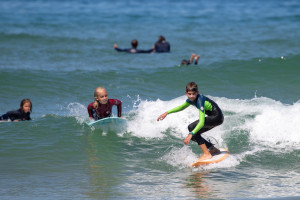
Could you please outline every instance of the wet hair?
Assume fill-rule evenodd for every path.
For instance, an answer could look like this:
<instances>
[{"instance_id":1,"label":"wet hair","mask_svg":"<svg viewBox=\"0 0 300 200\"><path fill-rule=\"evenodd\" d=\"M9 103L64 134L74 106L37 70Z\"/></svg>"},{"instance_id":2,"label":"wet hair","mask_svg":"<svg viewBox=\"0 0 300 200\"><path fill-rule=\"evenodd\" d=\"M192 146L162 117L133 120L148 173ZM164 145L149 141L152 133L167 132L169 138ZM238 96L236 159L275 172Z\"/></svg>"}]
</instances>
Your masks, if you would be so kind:
<instances>
[{"instance_id":1,"label":"wet hair","mask_svg":"<svg viewBox=\"0 0 300 200\"><path fill-rule=\"evenodd\" d=\"M163 36L159 36L158 41L160 43L164 41L165 41L165 37Z\"/></svg>"},{"instance_id":2,"label":"wet hair","mask_svg":"<svg viewBox=\"0 0 300 200\"><path fill-rule=\"evenodd\" d=\"M136 49L138 45L138 41L135 39L134 38L131 42L132 47Z\"/></svg>"},{"instance_id":3,"label":"wet hair","mask_svg":"<svg viewBox=\"0 0 300 200\"><path fill-rule=\"evenodd\" d=\"M186 86L186 92L193 91L194 92L198 92L198 87L196 83L194 82L189 82Z\"/></svg>"},{"instance_id":4,"label":"wet hair","mask_svg":"<svg viewBox=\"0 0 300 200\"><path fill-rule=\"evenodd\" d=\"M30 112L32 112L32 101L31 103L30 99L23 99L20 104L21 111L22 109L23 111L23 107L25 103L30 103Z\"/></svg>"},{"instance_id":5,"label":"wet hair","mask_svg":"<svg viewBox=\"0 0 300 200\"><path fill-rule=\"evenodd\" d=\"M184 59L184 60L181 61L181 65L189 65L190 64L189 61Z\"/></svg>"},{"instance_id":6,"label":"wet hair","mask_svg":"<svg viewBox=\"0 0 300 200\"><path fill-rule=\"evenodd\" d=\"M99 102L97 100L98 95L98 91L102 90L106 90L105 89L104 87L97 87L94 91L94 105L93 103L94 108L96 108L97 109L99 105Z\"/></svg>"}]
</instances>

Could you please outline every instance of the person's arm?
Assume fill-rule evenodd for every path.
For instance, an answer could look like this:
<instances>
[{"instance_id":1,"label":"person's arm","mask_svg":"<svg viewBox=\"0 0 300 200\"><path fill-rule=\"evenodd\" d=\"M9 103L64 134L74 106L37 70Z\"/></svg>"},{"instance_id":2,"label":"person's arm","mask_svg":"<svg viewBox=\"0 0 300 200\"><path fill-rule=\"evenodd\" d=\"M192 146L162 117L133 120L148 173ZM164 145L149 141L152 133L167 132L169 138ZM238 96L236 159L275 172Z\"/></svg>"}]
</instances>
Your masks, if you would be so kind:
<instances>
[{"instance_id":1,"label":"person's arm","mask_svg":"<svg viewBox=\"0 0 300 200\"><path fill-rule=\"evenodd\" d=\"M196 133L204 126L205 118L205 113L200 110L199 111L199 121L197 125L188 135L185 139L184 142L184 144L188 145L190 141L194 135Z\"/></svg>"},{"instance_id":2,"label":"person's arm","mask_svg":"<svg viewBox=\"0 0 300 200\"><path fill-rule=\"evenodd\" d=\"M120 52L129 52L129 50L127 49L121 49L117 47L117 48L114 49Z\"/></svg>"},{"instance_id":3,"label":"person's arm","mask_svg":"<svg viewBox=\"0 0 300 200\"><path fill-rule=\"evenodd\" d=\"M93 108L93 103L90 103L87 108L87 109L89 116L90 119L94 119L93 115L93 111L94 107Z\"/></svg>"},{"instance_id":4,"label":"person's arm","mask_svg":"<svg viewBox=\"0 0 300 200\"><path fill-rule=\"evenodd\" d=\"M123 51L128 52L129 52L130 49L120 49L117 44L114 44L113 48L117 51L121 52L125 52Z\"/></svg>"},{"instance_id":5,"label":"person's arm","mask_svg":"<svg viewBox=\"0 0 300 200\"><path fill-rule=\"evenodd\" d=\"M168 111L167 110L168 114L169 114L181 111L185 109L189 106L191 105L187 102L184 102L183 104L172 109Z\"/></svg>"},{"instance_id":6,"label":"person's arm","mask_svg":"<svg viewBox=\"0 0 300 200\"><path fill-rule=\"evenodd\" d=\"M31 120L30 113L30 112L26 115L26 119L24 120Z\"/></svg>"},{"instance_id":7,"label":"person's arm","mask_svg":"<svg viewBox=\"0 0 300 200\"><path fill-rule=\"evenodd\" d=\"M205 113L200 110L199 111L199 121L195 128L194 128L190 134L194 135L196 133L204 126L205 118Z\"/></svg>"},{"instance_id":8,"label":"person's arm","mask_svg":"<svg viewBox=\"0 0 300 200\"><path fill-rule=\"evenodd\" d=\"M7 114L8 118L12 121L18 121L16 120L20 118L20 115L19 110L14 110L16 111L11 111L7 112Z\"/></svg>"},{"instance_id":9,"label":"person's arm","mask_svg":"<svg viewBox=\"0 0 300 200\"><path fill-rule=\"evenodd\" d=\"M212 105L209 101L205 101L204 104L204 109L203 113L199 108L199 121L197 125L192 132L192 136L193 135L199 131L204 125L205 121L205 110L210 111L212 111Z\"/></svg>"},{"instance_id":10,"label":"person's arm","mask_svg":"<svg viewBox=\"0 0 300 200\"><path fill-rule=\"evenodd\" d=\"M146 50L137 50L136 54L137 53L152 53L153 51L153 47L152 49Z\"/></svg>"},{"instance_id":11,"label":"person's arm","mask_svg":"<svg viewBox=\"0 0 300 200\"><path fill-rule=\"evenodd\" d=\"M120 100L116 99L115 98L114 105L118 106L117 107L118 117L122 117L122 102Z\"/></svg>"},{"instance_id":12,"label":"person's arm","mask_svg":"<svg viewBox=\"0 0 300 200\"><path fill-rule=\"evenodd\" d=\"M190 104L186 102L184 103L183 104L172 109L160 115L157 119L157 121L162 120L169 114L181 111L188 107Z\"/></svg>"}]
</instances>

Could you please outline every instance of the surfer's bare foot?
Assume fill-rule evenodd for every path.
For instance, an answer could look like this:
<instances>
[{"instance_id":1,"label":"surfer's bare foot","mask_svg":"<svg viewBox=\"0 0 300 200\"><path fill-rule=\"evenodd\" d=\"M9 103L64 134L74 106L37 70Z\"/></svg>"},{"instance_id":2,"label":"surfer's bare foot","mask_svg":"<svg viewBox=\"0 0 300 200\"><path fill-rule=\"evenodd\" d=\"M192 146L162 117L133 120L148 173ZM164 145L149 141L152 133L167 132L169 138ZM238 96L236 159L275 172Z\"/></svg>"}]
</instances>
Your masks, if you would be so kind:
<instances>
[{"instance_id":1,"label":"surfer's bare foot","mask_svg":"<svg viewBox=\"0 0 300 200\"><path fill-rule=\"evenodd\" d=\"M198 64L198 61L200 57L200 55L196 55L198 56L195 56L195 64Z\"/></svg>"},{"instance_id":2,"label":"surfer's bare foot","mask_svg":"<svg viewBox=\"0 0 300 200\"><path fill-rule=\"evenodd\" d=\"M198 162L201 161L212 158L212 156L209 152L208 154L202 154L198 160Z\"/></svg>"},{"instance_id":3,"label":"surfer's bare foot","mask_svg":"<svg viewBox=\"0 0 300 200\"><path fill-rule=\"evenodd\" d=\"M193 63L194 57L195 59L196 54L192 53L191 57L190 58L190 63Z\"/></svg>"},{"instance_id":4,"label":"surfer's bare foot","mask_svg":"<svg viewBox=\"0 0 300 200\"><path fill-rule=\"evenodd\" d=\"M211 147L213 148L209 151L212 156L217 155L221 153L220 150L214 147Z\"/></svg>"}]
</instances>

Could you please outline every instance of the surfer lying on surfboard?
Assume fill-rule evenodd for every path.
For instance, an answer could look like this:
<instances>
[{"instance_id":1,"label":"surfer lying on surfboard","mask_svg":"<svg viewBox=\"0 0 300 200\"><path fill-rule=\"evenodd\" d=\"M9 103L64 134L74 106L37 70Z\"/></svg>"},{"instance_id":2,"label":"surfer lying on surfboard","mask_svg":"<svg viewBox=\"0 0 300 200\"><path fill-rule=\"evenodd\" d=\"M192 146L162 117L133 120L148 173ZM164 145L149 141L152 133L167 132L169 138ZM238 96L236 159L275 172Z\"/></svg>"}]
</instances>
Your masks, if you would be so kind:
<instances>
[{"instance_id":1,"label":"surfer lying on surfboard","mask_svg":"<svg viewBox=\"0 0 300 200\"><path fill-rule=\"evenodd\" d=\"M103 118L110 117L112 113L112 108L115 104L117 107L118 117L122 117L122 103L120 100L116 99L108 99L108 94L105 88L101 87L97 87L94 92L94 102L90 103L87 108L89 115L90 119L98 120Z\"/></svg>"},{"instance_id":2,"label":"surfer lying on surfboard","mask_svg":"<svg viewBox=\"0 0 300 200\"><path fill-rule=\"evenodd\" d=\"M5 114L1 116L0 117L0 121L20 121L31 120L30 115L30 114L32 110L32 101L31 103L30 99L23 99L20 104L20 108L17 110L10 111Z\"/></svg>"},{"instance_id":3,"label":"surfer lying on surfboard","mask_svg":"<svg viewBox=\"0 0 300 200\"><path fill-rule=\"evenodd\" d=\"M157 121L162 120L169 114L181 111L191 105L195 106L199 111L199 119L192 123L188 127L189 133L187 137L185 138L184 142L187 146L191 140L196 141L204 153L201 156L198 160L199 161L212 158L213 155L220 153L219 149L213 146L213 144L202 137L201 134L223 123L224 119L223 115L221 110L216 103L207 97L203 95L199 94L197 83L191 82L187 84L185 93L188 98L185 103L170 110L160 115L157 119Z\"/></svg>"}]
</instances>

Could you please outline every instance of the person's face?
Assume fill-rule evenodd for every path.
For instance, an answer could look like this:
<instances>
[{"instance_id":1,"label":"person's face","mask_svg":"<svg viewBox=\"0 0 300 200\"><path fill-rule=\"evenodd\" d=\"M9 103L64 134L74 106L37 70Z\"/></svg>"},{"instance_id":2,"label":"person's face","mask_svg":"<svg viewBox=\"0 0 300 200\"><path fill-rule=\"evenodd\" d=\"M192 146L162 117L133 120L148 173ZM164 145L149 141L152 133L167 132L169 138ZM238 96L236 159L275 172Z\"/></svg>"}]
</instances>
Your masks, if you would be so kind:
<instances>
[{"instance_id":1,"label":"person's face","mask_svg":"<svg viewBox=\"0 0 300 200\"><path fill-rule=\"evenodd\" d=\"M198 92L194 91L189 91L185 93L187 96L189 100L194 101L196 98L199 92L197 91Z\"/></svg>"},{"instance_id":2,"label":"person's face","mask_svg":"<svg viewBox=\"0 0 300 200\"><path fill-rule=\"evenodd\" d=\"M100 90L98 93L97 99L99 102L99 103L103 104L107 104L108 100L108 95L106 90Z\"/></svg>"},{"instance_id":3,"label":"person's face","mask_svg":"<svg viewBox=\"0 0 300 200\"><path fill-rule=\"evenodd\" d=\"M28 113L29 112L31 108L31 104L28 102L26 102L22 107L22 109L24 113Z\"/></svg>"}]
</instances>

